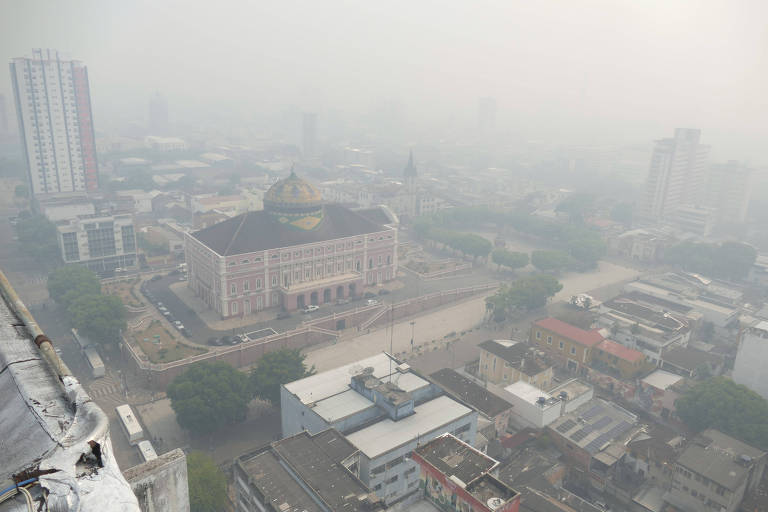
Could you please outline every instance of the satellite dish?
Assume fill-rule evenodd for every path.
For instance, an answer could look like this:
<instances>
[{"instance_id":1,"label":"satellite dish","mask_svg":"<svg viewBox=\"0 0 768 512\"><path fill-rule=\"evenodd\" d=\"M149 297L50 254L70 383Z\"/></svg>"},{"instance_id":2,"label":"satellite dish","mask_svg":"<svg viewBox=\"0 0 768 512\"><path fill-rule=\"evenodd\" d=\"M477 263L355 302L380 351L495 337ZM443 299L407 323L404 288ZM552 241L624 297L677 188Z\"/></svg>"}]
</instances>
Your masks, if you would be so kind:
<instances>
[{"instance_id":1,"label":"satellite dish","mask_svg":"<svg viewBox=\"0 0 768 512\"><path fill-rule=\"evenodd\" d=\"M501 507L504 503L504 502L505 501L498 497L492 497L487 500L487 506L492 510L496 510Z\"/></svg>"}]
</instances>

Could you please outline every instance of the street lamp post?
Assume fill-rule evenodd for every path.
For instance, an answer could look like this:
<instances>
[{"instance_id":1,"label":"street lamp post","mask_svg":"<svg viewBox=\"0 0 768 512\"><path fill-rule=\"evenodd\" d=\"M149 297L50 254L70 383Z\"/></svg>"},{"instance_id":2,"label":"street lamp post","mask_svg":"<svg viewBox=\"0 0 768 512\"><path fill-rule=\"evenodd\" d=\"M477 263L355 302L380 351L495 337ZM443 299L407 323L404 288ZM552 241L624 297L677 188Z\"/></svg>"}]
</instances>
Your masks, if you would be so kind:
<instances>
[{"instance_id":1,"label":"street lamp post","mask_svg":"<svg viewBox=\"0 0 768 512\"><path fill-rule=\"evenodd\" d=\"M411 352L413 352L414 348L414 331L415 321L412 320L410 323L412 332L411 341L410 340L411 346Z\"/></svg>"}]
</instances>

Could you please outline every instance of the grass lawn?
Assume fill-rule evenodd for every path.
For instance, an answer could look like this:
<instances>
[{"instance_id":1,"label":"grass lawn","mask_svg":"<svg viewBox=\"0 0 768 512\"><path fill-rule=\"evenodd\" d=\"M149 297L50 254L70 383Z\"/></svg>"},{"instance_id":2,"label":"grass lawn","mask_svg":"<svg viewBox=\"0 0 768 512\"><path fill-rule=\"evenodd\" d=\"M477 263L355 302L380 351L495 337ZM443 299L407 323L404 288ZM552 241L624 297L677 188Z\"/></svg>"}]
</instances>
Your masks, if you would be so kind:
<instances>
[{"instance_id":1,"label":"grass lawn","mask_svg":"<svg viewBox=\"0 0 768 512\"><path fill-rule=\"evenodd\" d=\"M166 363L182 359L207 352L207 349L188 346L174 339L166 328L157 320L153 320L144 330L130 333L133 338L152 363Z\"/></svg>"},{"instance_id":2,"label":"grass lawn","mask_svg":"<svg viewBox=\"0 0 768 512\"><path fill-rule=\"evenodd\" d=\"M114 295L119 297L125 305L136 307L140 307L143 305L132 293L132 287L137 281L137 279L130 279L124 281L114 282L102 284L102 293L106 295Z\"/></svg>"}]
</instances>

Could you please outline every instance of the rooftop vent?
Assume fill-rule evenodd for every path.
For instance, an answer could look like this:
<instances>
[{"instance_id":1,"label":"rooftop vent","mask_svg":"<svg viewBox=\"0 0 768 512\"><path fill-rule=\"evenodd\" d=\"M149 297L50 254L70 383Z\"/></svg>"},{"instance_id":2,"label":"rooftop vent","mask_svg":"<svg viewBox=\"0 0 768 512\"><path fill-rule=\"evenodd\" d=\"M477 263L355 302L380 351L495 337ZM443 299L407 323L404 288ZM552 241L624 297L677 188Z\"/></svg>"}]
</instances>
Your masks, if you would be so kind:
<instances>
[{"instance_id":1,"label":"rooftop vent","mask_svg":"<svg viewBox=\"0 0 768 512\"><path fill-rule=\"evenodd\" d=\"M487 504L488 508L492 510L496 510L501 507L504 503L504 502L505 501L498 497L492 497L487 500Z\"/></svg>"}]
</instances>

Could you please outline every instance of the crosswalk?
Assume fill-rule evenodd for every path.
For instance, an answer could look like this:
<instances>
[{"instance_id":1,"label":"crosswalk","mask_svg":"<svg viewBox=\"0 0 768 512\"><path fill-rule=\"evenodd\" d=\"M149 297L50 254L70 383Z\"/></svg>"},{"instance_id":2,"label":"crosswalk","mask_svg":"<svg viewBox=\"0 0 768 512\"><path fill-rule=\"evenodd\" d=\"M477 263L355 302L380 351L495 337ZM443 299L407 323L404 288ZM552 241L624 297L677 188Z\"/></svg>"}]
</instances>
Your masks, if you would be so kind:
<instances>
[{"instance_id":1,"label":"crosswalk","mask_svg":"<svg viewBox=\"0 0 768 512\"><path fill-rule=\"evenodd\" d=\"M113 408L118 405L125 403L126 400L123 394L123 389L118 379L109 375L105 377L91 381L86 387L91 398L99 404L103 409L108 410Z\"/></svg>"}]
</instances>

